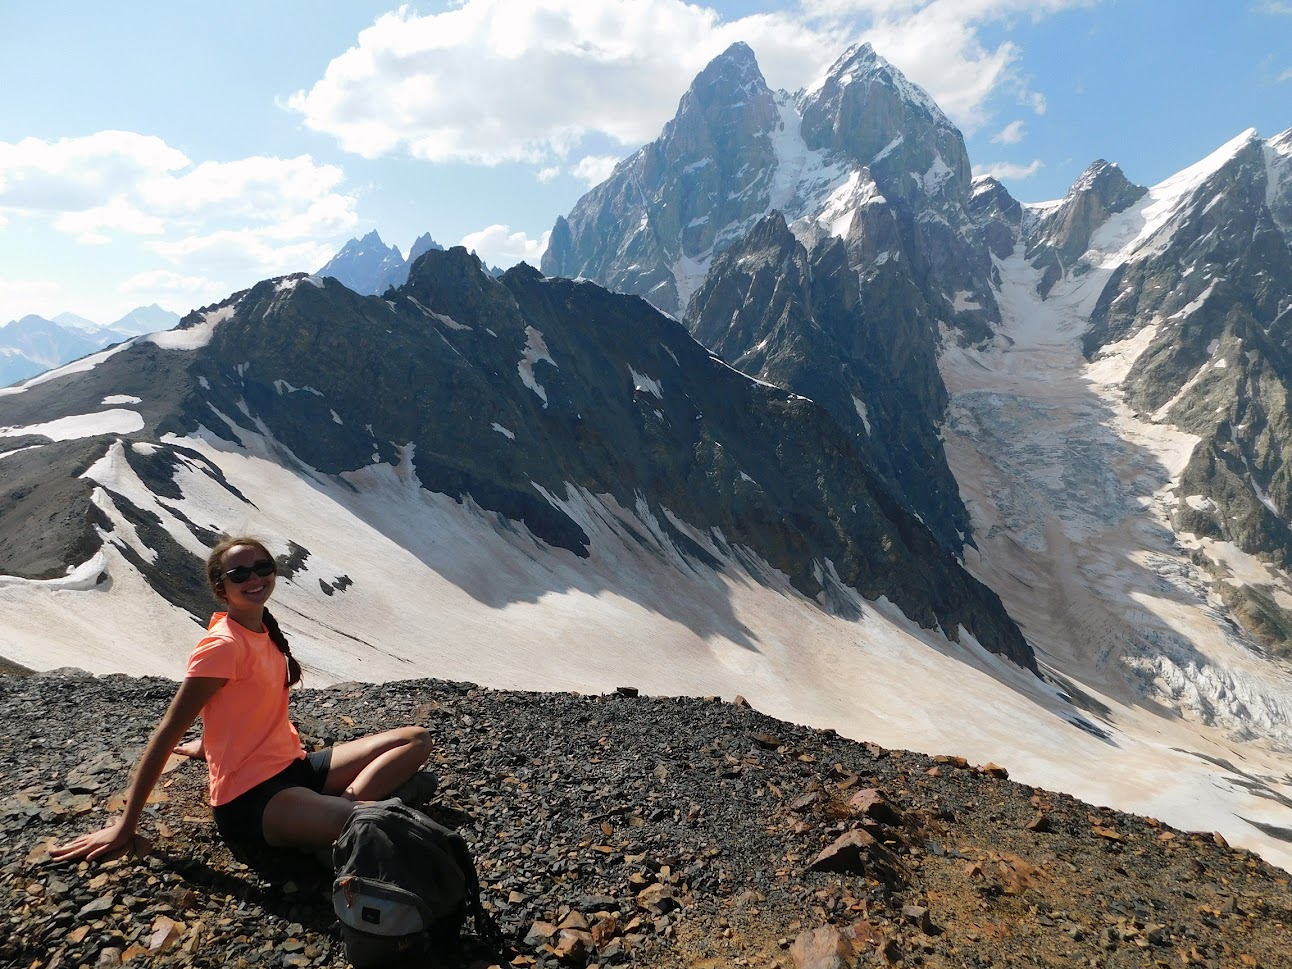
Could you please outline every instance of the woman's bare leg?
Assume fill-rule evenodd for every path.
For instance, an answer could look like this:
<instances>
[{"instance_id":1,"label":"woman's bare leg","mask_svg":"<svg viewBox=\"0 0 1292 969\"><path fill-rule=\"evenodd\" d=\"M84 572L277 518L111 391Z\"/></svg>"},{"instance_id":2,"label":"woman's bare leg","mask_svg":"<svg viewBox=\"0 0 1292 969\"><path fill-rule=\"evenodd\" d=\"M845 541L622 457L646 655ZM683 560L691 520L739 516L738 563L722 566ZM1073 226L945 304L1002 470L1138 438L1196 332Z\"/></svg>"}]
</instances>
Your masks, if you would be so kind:
<instances>
[{"instance_id":1,"label":"woman's bare leg","mask_svg":"<svg viewBox=\"0 0 1292 969\"><path fill-rule=\"evenodd\" d=\"M323 794L336 795L353 801L374 800L386 797L402 783L412 777L431 755L433 747L430 733L422 727L404 727L336 745L333 749L330 768Z\"/></svg>"},{"instance_id":2,"label":"woman's bare leg","mask_svg":"<svg viewBox=\"0 0 1292 969\"><path fill-rule=\"evenodd\" d=\"M306 847L331 845L339 837L342 827L356 806L354 801L341 797L318 793L304 787L292 787L280 791L269 800L262 816L262 832L266 843L276 847Z\"/></svg>"}]
</instances>

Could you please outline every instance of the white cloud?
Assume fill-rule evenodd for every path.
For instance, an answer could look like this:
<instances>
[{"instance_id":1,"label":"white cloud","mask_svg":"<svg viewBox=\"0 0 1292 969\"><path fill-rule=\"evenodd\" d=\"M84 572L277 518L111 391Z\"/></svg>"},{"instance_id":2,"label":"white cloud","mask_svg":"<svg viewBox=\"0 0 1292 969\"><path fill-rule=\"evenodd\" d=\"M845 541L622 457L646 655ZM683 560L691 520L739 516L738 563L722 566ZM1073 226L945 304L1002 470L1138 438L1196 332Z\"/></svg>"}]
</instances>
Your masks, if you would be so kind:
<instances>
[{"instance_id":1,"label":"white cloud","mask_svg":"<svg viewBox=\"0 0 1292 969\"><path fill-rule=\"evenodd\" d=\"M197 267L220 274L226 278L237 278L252 282L276 275L299 271L311 271L325 264L334 254L333 248L310 239L286 243L268 237L266 233L252 229L223 229L203 235L192 235L177 239L149 243L149 248L177 267Z\"/></svg>"},{"instance_id":2,"label":"white cloud","mask_svg":"<svg viewBox=\"0 0 1292 969\"><path fill-rule=\"evenodd\" d=\"M1277 78L1276 83L1280 83L1288 80L1292 80L1292 68L1289 68L1281 73ZM0 222L0 226L4 225Z\"/></svg>"},{"instance_id":3,"label":"white cloud","mask_svg":"<svg viewBox=\"0 0 1292 969\"><path fill-rule=\"evenodd\" d=\"M822 36L781 14L762 15L723 25L714 10L676 0L602 0L592 8L582 0L468 0L446 11L422 16L405 7L383 16L359 35L356 45L333 60L318 83L289 97L288 107L303 114L306 126L335 136L345 149L372 159L401 149L426 160L494 164L506 161L548 162L566 157L584 135L595 131L628 146L653 138L676 109L680 79L690 78L733 41L747 39L768 65L780 69L788 59L799 74L811 74L834 44L821 48Z\"/></svg>"},{"instance_id":4,"label":"white cloud","mask_svg":"<svg viewBox=\"0 0 1292 969\"><path fill-rule=\"evenodd\" d=\"M146 300L183 305L213 300L270 275L319 268L334 253L329 244L357 223L355 196L343 189L344 172L336 166L317 163L308 155L286 158L260 156L195 162L159 138L125 131L105 131L86 136L49 141L33 138L0 145L0 219L34 228L49 226L85 245L147 243L134 275L121 285L99 279L96 304L117 306L111 294L138 294ZM85 304L85 294L68 291L61 295ZM122 246L114 252L121 263Z\"/></svg>"},{"instance_id":5,"label":"white cloud","mask_svg":"<svg viewBox=\"0 0 1292 969\"><path fill-rule=\"evenodd\" d=\"M560 166L553 166L540 169L535 176L538 181L545 184L552 181L561 174L561 170Z\"/></svg>"},{"instance_id":6,"label":"white cloud","mask_svg":"<svg viewBox=\"0 0 1292 969\"><path fill-rule=\"evenodd\" d=\"M1037 159L1026 165L1004 162L975 165L972 172L974 177L990 176L1003 181L1017 181L1026 179L1036 174L1045 166L1041 160Z\"/></svg>"},{"instance_id":7,"label":"white cloud","mask_svg":"<svg viewBox=\"0 0 1292 969\"><path fill-rule=\"evenodd\" d=\"M490 266L507 268L521 261L537 267L547 246L550 232L545 232L536 241L523 232L512 232L510 226L495 224L465 236L459 244L476 253Z\"/></svg>"},{"instance_id":8,"label":"white cloud","mask_svg":"<svg viewBox=\"0 0 1292 969\"><path fill-rule=\"evenodd\" d=\"M653 139L674 113L685 82L734 41L750 44L770 85L793 90L809 85L850 43L869 39L881 54L929 92L955 122L972 132L990 119L989 99L1003 91L1043 112L1045 100L1030 89L1018 70L1022 49L1007 40L987 48L979 37L982 26L1023 16L1037 17L1099 0L805 0L792 12L761 13L726 22L713 8L677 0L603 0L592 6L581 0L460 0L439 13L419 14L407 6L382 16L327 66L323 78L285 101L311 129L331 135L347 150L371 158L402 152L430 161L486 164L519 161L541 165L544 175L578 149L585 136L596 134L628 147Z\"/></svg>"},{"instance_id":9,"label":"white cloud","mask_svg":"<svg viewBox=\"0 0 1292 969\"><path fill-rule=\"evenodd\" d=\"M1016 144L1023 140L1024 136L1024 122L1016 119L990 139L992 143L1012 144Z\"/></svg>"},{"instance_id":10,"label":"white cloud","mask_svg":"<svg viewBox=\"0 0 1292 969\"><path fill-rule=\"evenodd\" d=\"M7 278L0 274L0 325L33 313L48 318L62 311L56 304L60 291L59 285L52 280L39 280Z\"/></svg>"},{"instance_id":11,"label":"white cloud","mask_svg":"<svg viewBox=\"0 0 1292 969\"><path fill-rule=\"evenodd\" d=\"M14 143L0 143L0 210L29 213L47 212L55 214L87 210L104 205L131 187L148 183L191 165L186 156L157 137L121 131L102 131L92 135L49 142L33 137Z\"/></svg>"},{"instance_id":12,"label":"white cloud","mask_svg":"<svg viewBox=\"0 0 1292 969\"><path fill-rule=\"evenodd\" d=\"M49 142L32 137L16 143L0 143L0 218L45 220L86 244L103 244L119 234L163 237L177 231L206 231L233 224L258 226L270 239L291 240L342 230L356 223L353 197L337 190L345 176L337 166L316 164L308 154L293 158L253 157L228 161L206 161L195 165L186 155L156 137L121 131L104 131L92 135Z\"/></svg>"},{"instance_id":13,"label":"white cloud","mask_svg":"<svg viewBox=\"0 0 1292 969\"><path fill-rule=\"evenodd\" d=\"M1255 5L1258 12L1275 15L1287 15L1292 16L1292 0L1263 0Z\"/></svg>"},{"instance_id":14,"label":"white cloud","mask_svg":"<svg viewBox=\"0 0 1292 969\"><path fill-rule=\"evenodd\" d=\"M590 186L594 186L604 181L609 177L620 160L619 156L586 156L572 167L571 174L585 182Z\"/></svg>"},{"instance_id":15,"label":"white cloud","mask_svg":"<svg viewBox=\"0 0 1292 969\"><path fill-rule=\"evenodd\" d=\"M153 270L135 274L120 285L117 290L124 295L170 306L194 307L215 302L229 295L227 288L220 283L201 276L190 276L164 270Z\"/></svg>"}]
</instances>

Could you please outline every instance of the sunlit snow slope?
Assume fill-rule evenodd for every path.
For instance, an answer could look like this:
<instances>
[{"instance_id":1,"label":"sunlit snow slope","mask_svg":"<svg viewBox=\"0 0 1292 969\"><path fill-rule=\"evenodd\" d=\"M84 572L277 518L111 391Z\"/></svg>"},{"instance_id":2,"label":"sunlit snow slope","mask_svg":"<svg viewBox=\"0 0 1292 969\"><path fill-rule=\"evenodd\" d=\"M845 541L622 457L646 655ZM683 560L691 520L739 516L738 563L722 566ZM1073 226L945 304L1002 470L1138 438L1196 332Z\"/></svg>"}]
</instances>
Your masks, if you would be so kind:
<instances>
[{"instance_id":1,"label":"sunlit snow slope","mask_svg":"<svg viewBox=\"0 0 1292 969\"><path fill-rule=\"evenodd\" d=\"M96 481L160 514L176 542L196 544L169 508L194 521L262 535L280 549L290 540L311 552L302 569L280 584L274 606L307 670L308 684L430 676L527 689L605 691L627 683L653 694L742 694L763 711L893 746L957 754L1007 765L1015 778L1151 814L1191 828L1218 830L1287 866L1292 857L1238 817L1286 823L1278 806L1239 784L1212 760L1230 758L1256 778L1266 773L1230 748L1108 698L1109 712L1097 718L1081 714L1040 681L969 643L960 647L914 627L889 606L857 600L862 616L854 622L825 614L752 558L739 563L710 545L726 565L715 572L677 558L662 539L652 549L627 540L626 526L649 534L653 523L591 496L581 496L571 509L593 538L591 562L541 547L525 530L499 526L498 517L429 493L411 481L411 464L376 467L334 480L285 467L271 458L274 442L248 435L245 452L211 440L184 440L222 469L229 483L257 503L253 510L199 469L179 476L183 500L158 502L130 472L118 448L89 472ZM0 578L5 657L42 670L71 664L94 671L179 676L200 628L184 613L160 603L112 545L76 575L44 582ZM128 525L103 501L116 529Z\"/></svg>"}]
</instances>

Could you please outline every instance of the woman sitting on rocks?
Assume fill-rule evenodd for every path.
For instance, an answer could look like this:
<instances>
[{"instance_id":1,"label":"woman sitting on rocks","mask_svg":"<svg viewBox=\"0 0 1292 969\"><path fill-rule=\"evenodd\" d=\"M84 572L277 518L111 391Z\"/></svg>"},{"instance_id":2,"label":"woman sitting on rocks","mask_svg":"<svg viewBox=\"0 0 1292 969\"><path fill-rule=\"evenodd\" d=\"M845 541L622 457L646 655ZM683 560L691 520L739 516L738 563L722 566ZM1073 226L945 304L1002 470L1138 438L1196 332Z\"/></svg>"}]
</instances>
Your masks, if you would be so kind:
<instances>
[{"instance_id":1,"label":"woman sitting on rocks","mask_svg":"<svg viewBox=\"0 0 1292 969\"><path fill-rule=\"evenodd\" d=\"M259 538L239 537L221 541L208 556L206 574L212 590L228 611L214 613L206 635L192 652L185 676L135 768L122 816L102 829L84 835L49 852L54 860L109 860L132 847L140 815L172 751L208 762L210 798L217 827L225 841L249 847L319 847L333 843L356 802L384 798L414 777L431 752L431 735L421 726L394 729L307 755L288 716L288 688L301 679L301 669L266 604L275 588L277 568L273 557ZM185 744L179 742L200 713L203 719L203 737ZM431 782L434 775L417 775Z\"/></svg>"}]
</instances>

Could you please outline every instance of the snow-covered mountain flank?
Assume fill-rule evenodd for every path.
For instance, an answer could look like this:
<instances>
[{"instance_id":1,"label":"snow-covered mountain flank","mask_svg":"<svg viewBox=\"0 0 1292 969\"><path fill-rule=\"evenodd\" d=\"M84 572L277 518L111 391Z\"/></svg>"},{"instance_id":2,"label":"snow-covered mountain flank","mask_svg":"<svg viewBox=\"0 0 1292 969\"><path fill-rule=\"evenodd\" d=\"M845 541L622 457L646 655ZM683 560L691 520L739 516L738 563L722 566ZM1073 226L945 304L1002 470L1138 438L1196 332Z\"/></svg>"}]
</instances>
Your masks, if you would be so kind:
<instances>
[{"instance_id":1,"label":"snow-covered mountain flank","mask_svg":"<svg viewBox=\"0 0 1292 969\"><path fill-rule=\"evenodd\" d=\"M556 223L543 271L520 265L497 280L463 249L427 251L406 262L374 234L349 246L320 274L271 279L190 315L174 330L142 336L0 393L0 657L27 666L177 675L209 603L196 565L220 531L261 533L282 553L281 618L318 681L436 676L527 688L742 694L763 711L889 744L1006 763L1013 777L1224 835L1292 866L1292 709L1289 503L1286 329L1291 319L1292 132L1265 141L1251 131L1160 186L1139 187L1115 165L1097 161L1060 202L1023 206L992 179L973 180L962 137L932 101L867 46L847 51L816 86L793 95L768 90L751 49L738 43L697 76L666 128Z\"/></svg>"}]
</instances>

